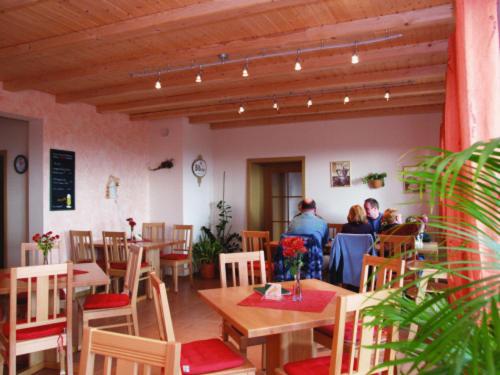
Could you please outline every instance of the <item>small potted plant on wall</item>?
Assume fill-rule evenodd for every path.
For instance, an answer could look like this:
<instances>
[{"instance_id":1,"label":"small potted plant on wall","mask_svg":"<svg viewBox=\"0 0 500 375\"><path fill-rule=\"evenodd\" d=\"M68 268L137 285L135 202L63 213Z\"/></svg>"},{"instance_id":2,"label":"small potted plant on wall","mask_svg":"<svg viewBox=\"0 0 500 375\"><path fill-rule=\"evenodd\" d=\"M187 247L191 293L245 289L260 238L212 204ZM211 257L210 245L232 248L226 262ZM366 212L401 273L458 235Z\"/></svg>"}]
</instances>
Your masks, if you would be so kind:
<instances>
[{"instance_id":1,"label":"small potted plant on wall","mask_svg":"<svg viewBox=\"0 0 500 375\"><path fill-rule=\"evenodd\" d=\"M366 176L362 179L363 183L368 184L369 187L373 189L380 188L384 186L385 184L384 180L387 176L387 175L386 171L381 173L371 173Z\"/></svg>"},{"instance_id":2,"label":"small potted plant on wall","mask_svg":"<svg viewBox=\"0 0 500 375\"><path fill-rule=\"evenodd\" d=\"M196 266L200 271L201 277L204 279L213 279L215 276L215 268L218 261L219 255L222 250L222 246L220 242L215 239L210 237L206 232L202 230L199 241L193 245L193 260Z\"/></svg>"}]
</instances>

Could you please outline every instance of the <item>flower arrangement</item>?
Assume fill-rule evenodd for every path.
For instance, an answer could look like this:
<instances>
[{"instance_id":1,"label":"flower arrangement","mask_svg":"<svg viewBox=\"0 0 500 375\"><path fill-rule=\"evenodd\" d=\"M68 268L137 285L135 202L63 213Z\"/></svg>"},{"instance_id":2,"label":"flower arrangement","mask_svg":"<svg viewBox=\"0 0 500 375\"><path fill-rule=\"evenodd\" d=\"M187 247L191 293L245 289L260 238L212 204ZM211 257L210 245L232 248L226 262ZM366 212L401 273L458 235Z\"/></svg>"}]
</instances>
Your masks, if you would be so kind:
<instances>
[{"instance_id":1,"label":"flower arrangement","mask_svg":"<svg viewBox=\"0 0 500 375\"><path fill-rule=\"evenodd\" d=\"M56 241L60 238L57 234L54 235L52 231L43 234L37 233L32 237L32 240L37 243L39 249L42 251L44 259L44 264L48 263L47 256L48 258L48 253L51 251L54 246Z\"/></svg>"},{"instance_id":2,"label":"flower arrangement","mask_svg":"<svg viewBox=\"0 0 500 375\"><path fill-rule=\"evenodd\" d=\"M127 218L126 221L127 221L129 226L130 226L131 234L131 240L133 240L135 239L134 232L134 228L137 224L133 218L131 217L129 218Z\"/></svg>"},{"instance_id":3,"label":"flower arrangement","mask_svg":"<svg viewBox=\"0 0 500 375\"><path fill-rule=\"evenodd\" d=\"M286 263L288 264L291 275L295 277L295 283L293 288L293 292L292 296L294 301L302 301L302 292L300 284L300 270L303 264L302 257L307 251L305 246L304 239L300 237L287 237L282 240L281 244L283 251L283 255L286 259Z\"/></svg>"}]
</instances>

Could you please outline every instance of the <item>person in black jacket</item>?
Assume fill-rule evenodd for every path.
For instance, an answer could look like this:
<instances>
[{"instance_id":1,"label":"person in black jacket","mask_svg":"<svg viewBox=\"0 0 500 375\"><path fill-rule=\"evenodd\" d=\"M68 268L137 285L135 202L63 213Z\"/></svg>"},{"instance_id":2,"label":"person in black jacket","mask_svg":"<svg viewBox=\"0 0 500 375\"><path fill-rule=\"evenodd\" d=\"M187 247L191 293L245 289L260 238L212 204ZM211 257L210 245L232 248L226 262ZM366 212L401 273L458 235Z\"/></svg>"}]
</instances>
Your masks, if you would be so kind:
<instances>
[{"instance_id":1,"label":"person in black jacket","mask_svg":"<svg viewBox=\"0 0 500 375\"><path fill-rule=\"evenodd\" d=\"M360 234L373 234L373 228L368 222L367 218L365 214L365 210L359 205L355 205L350 208L349 213L347 218L348 222L342 226L341 233Z\"/></svg>"}]
</instances>

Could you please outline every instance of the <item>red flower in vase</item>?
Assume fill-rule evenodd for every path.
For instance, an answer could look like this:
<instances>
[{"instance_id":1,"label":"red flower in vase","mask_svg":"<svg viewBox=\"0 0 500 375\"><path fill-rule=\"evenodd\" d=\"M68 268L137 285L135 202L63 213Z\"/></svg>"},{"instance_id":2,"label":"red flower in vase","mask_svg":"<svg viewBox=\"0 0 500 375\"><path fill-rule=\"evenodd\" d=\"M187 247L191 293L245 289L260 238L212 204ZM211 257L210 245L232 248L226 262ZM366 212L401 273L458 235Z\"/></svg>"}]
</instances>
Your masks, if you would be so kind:
<instances>
[{"instance_id":1,"label":"red flower in vase","mask_svg":"<svg viewBox=\"0 0 500 375\"><path fill-rule=\"evenodd\" d=\"M288 237L281 240L281 245L283 249L283 254L285 257L292 258L307 252L303 238L299 237Z\"/></svg>"},{"instance_id":2,"label":"red flower in vase","mask_svg":"<svg viewBox=\"0 0 500 375\"><path fill-rule=\"evenodd\" d=\"M136 225L136 223L133 218L127 218L126 220L131 228L132 231L133 229Z\"/></svg>"}]
</instances>

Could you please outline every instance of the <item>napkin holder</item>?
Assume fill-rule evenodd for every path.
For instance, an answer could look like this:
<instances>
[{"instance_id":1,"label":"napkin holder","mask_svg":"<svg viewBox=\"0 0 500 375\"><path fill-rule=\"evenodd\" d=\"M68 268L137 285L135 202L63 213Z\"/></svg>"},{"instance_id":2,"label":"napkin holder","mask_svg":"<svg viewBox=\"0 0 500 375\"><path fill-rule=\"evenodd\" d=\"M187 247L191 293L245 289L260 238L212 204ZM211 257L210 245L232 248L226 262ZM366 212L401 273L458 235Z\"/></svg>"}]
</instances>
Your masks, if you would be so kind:
<instances>
[{"instance_id":1,"label":"napkin holder","mask_svg":"<svg viewBox=\"0 0 500 375\"><path fill-rule=\"evenodd\" d=\"M273 300L281 300L282 298L282 288L280 284L274 283L269 283L267 288L263 297L264 299Z\"/></svg>"}]
</instances>

